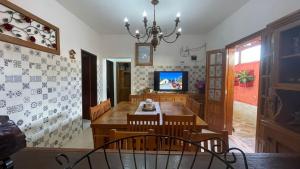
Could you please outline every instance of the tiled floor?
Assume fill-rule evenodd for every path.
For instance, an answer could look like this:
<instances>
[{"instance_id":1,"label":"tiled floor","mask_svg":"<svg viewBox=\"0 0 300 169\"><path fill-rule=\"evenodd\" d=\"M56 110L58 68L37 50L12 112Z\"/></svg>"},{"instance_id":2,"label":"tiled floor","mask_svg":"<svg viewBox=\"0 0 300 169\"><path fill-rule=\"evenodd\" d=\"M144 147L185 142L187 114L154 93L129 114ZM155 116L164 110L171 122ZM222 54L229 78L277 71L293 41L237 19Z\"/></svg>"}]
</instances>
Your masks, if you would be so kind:
<instances>
[{"instance_id":1,"label":"tiled floor","mask_svg":"<svg viewBox=\"0 0 300 169\"><path fill-rule=\"evenodd\" d=\"M238 102L235 102L234 107L233 121L233 125L234 131L232 136L230 136L230 144L234 144L236 148L237 147L240 148L245 152L250 153L254 153L255 151L255 147L256 127L256 123L257 107Z\"/></svg>"},{"instance_id":2,"label":"tiled floor","mask_svg":"<svg viewBox=\"0 0 300 169\"><path fill-rule=\"evenodd\" d=\"M78 137L74 138L63 146L62 148L71 148L88 149L92 149L94 148L93 143L92 129L90 127L90 121L86 120L83 120L83 131Z\"/></svg>"}]
</instances>

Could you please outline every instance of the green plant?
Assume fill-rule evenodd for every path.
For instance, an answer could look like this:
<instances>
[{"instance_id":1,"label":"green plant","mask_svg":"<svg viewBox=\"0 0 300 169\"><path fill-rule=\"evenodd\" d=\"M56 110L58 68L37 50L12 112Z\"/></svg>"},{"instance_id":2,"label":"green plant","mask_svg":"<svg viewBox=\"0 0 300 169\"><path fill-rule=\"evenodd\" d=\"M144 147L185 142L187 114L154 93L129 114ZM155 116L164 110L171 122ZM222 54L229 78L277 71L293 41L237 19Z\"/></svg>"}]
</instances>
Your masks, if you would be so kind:
<instances>
[{"instance_id":1,"label":"green plant","mask_svg":"<svg viewBox=\"0 0 300 169\"><path fill-rule=\"evenodd\" d=\"M254 81L254 76L249 74L249 71L244 70L238 73L238 78L240 83L245 83Z\"/></svg>"}]
</instances>

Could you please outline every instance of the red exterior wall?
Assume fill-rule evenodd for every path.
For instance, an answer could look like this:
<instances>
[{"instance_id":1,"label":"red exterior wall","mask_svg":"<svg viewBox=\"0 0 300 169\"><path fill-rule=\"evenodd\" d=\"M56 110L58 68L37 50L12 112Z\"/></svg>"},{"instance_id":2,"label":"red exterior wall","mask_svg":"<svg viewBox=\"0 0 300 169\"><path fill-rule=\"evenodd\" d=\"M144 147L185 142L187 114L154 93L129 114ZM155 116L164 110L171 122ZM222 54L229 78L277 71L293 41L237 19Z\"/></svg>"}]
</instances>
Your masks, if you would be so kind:
<instances>
[{"instance_id":1,"label":"red exterior wall","mask_svg":"<svg viewBox=\"0 0 300 169\"><path fill-rule=\"evenodd\" d=\"M258 61L256 62L252 62L243 64L239 64L235 66L234 70L235 72L239 72L243 70L254 70L254 83L252 87L246 87L234 86L234 100L253 105L257 106L258 98L259 79L259 72L260 62Z\"/></svg>"}]
</instances>

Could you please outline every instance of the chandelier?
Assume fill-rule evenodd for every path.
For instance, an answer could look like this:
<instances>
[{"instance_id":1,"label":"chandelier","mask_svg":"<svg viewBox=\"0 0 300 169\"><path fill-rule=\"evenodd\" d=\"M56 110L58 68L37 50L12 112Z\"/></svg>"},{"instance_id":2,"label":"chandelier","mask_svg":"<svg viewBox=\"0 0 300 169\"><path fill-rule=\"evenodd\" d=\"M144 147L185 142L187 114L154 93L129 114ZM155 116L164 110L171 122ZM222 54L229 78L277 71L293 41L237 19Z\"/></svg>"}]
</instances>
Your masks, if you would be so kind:
<instances>
[{"instance_id":1,"label":"chandelier","mask_svg":"<svg viewBox=\"0 0 300 169\"><path fill-rule=\"evenodd\" d=\"M143 14L144 20L143 19L144 24L144 28L145 30L143 34L141 34L139 30L136 30L133 34L130 30L130 25L127 17L125 17L124 22L125 22L125 26L127 30L130 35L138 40L138 42L142 42L147 43L151 37L151 43L155 51L156 49L156 47L161 43L159 42L163 41L167 43L173 43L178 39L181 34L182 29L180 28L178 28L178 26L180 22L180 13L177 13L175 21L175 26L173 30L170 33L164 34L161 27L158 24L157 26L156 17L156 6L159 2L159 0L151 0L152 5L153 3L154 11L154 18L152 26L148 26L148 23L147 14L145 10ZM168 39L176 32L176 36L175 39L171 40Z\"/></svg>"}]
</instances>

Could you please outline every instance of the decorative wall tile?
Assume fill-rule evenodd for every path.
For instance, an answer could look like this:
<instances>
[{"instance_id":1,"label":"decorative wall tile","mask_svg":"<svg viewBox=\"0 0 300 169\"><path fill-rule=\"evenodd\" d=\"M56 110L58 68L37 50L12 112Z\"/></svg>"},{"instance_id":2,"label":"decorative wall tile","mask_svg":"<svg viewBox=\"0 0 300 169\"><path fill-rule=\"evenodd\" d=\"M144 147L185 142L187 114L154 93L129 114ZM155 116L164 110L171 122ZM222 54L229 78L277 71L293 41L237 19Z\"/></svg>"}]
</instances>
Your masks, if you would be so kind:
<instances>
[{"instance_id":1,"label":"decorative wall tile","mask_svg":"<svg viewBox=\"0 0 300 169\"><path fill-rule=\"evenodd\" d=\"M81 126L82 121L81 118L81 75L80 60L75 62L65 57L58 56L2 42L0 42L0 115L9 115L11 119L15 122L26 135L27 143L28 147L60 147L66 142L77 135L82 131Z\"/></svg>"}]
</instances>

